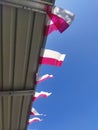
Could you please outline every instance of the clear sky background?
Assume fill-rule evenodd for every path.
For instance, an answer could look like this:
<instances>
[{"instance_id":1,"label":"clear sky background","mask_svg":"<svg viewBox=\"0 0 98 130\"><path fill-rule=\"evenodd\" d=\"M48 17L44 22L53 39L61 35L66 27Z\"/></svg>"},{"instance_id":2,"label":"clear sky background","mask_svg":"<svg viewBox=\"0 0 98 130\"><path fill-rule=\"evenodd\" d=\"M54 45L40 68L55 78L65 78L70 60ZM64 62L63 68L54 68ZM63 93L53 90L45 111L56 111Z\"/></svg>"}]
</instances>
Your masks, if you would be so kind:
<instances>
[{"instance_id":1,"label":"clear sky background","mask_svg":"<svg viewBox=\"0 0 98 130\"><path fill-rule=\"evenodd\" d=\"M56 31L52 33L49 35L47 40L46 47L48 49L52 49L61 53L65 53L67 55L61 67L56 67L52 66L42 65L40 71L40 76L41 76L47 73L55 75L54 76L54 78L50 79L47 80L42 83L37 85L37 91L43 91L52 92L52 95L47 98L41 98L34 102L33 106L39 113L43 113L47 115L46 117L39 117L44 120L41 122L31 123L33 124L29 125L28 130L98 130L98 0L56 0L55 6L61 7L68 10L72 12L76 15L75 19L72 24L66 31L61 34L60 33Z\"/></svg>"}]
</instances>

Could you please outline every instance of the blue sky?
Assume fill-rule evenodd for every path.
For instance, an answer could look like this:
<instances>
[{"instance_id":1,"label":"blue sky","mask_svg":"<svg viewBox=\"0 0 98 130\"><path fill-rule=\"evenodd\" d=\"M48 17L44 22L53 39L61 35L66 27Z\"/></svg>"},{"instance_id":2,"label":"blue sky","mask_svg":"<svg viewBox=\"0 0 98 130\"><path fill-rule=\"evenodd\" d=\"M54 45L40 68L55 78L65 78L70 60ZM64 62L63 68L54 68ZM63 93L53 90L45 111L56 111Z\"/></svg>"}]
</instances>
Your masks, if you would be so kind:
<instances>
[{"instance_id":1,"label":"blue sky","mask_svg":"<svg viewBox=\"0 0 98 130\"><path fill-rule=\"evenodd\" d=\"M74 21L70 27L64 32L61 35L60 33L55 31L49 35L47 40L46 47L48 49L52 49L58 51L67 55L62 66L58 67L42 65L40 69L40 76L43 75L47 73L55 75L53 79L49 79L38 85L36 90L39 91L45 91L52 92L52 95L47 98L41 98L34 102L33 106L34 106L39 113L44 113L48 116L44 117L39 117L44 120L41 122L31 123L33 124L29 125L28 130L98 130L98 0L81 0L83 1L75 0L56 0L56 1L55 5L63 8L73 12L76 16Z\"/></svg>"}]
</instances>

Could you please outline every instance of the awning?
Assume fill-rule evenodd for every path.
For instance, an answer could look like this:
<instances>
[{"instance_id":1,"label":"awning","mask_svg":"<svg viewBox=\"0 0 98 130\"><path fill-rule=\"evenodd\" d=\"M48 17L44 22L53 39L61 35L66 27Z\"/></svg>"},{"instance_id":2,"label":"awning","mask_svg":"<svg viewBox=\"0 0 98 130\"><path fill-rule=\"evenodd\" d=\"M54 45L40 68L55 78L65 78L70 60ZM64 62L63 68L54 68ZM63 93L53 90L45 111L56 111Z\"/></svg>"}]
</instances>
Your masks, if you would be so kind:
<instances>
[{"instance_id":1,"label":"awning","mask_svg":"<svg viewBox=\"0 0 98 130\"><path fill-rule=\"evenodd\" d=\"M26 130L27 128L27 122L31 108L32 97L34 93L35 87L35 79L39 66L39 60L40 52L41 48L45 46L46 41L46 37L43 36L43 32L45 23L46 14L45 10L45 6L49 5L52 6L54 2L54 0L31 0L33 1L25 0L20 1L18 0L0 0L0 130Z\"/></svg>"}]
</instances>

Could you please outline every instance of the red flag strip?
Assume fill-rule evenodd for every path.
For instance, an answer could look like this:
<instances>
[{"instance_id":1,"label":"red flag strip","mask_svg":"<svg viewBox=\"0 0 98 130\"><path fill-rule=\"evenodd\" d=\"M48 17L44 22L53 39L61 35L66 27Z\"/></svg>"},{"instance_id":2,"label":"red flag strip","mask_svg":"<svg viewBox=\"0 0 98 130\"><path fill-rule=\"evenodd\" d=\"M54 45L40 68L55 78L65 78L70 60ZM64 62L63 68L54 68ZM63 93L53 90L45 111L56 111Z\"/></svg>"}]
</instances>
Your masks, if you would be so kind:
<instances>
[{"instance_id":1,"label":"red flag strip","mask_svg":"<svg viewBox=\"0 0 98 130\"><path fill-rule=\"evenodd\" d=\"M44 36L47 36L54 31L58 30L56 26L55 25L48 16L47 14L46 23L44 29Z\"/></svg>"},{"instance_id":2,"label":"red flag strip","mask_svg":"<svg viewBox=\"0 0 98 130\"><path fill-rule=\"evenodd\" d=\"M45 29L45 31L44 35L46 35L46 36L52 32L56 30L59 30L60 34L61 33L67 29L70 25L74 19L75 15L71 12L67 10L65 10L61 8L54 6L52 9L52 11L48 10L47 11L48 16L50 19L50 23L53 23L51 24L46 24Z\"/></svg>"}]
</instances>

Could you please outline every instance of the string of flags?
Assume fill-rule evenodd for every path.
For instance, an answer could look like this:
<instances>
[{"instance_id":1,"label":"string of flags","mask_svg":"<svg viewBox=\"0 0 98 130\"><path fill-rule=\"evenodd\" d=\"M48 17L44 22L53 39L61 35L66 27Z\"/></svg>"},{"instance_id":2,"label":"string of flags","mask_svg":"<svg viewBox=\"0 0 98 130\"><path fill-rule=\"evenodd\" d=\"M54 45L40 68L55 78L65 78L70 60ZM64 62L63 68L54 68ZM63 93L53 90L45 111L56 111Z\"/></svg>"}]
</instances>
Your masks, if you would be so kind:
<instances>
[{"instance_id":1,"label":"string of flags","mask_svg":"<svg viewBox=\"0 0 98 130\"><path fill-rule=\"evenodd\" d=\"M50 34L54 31L59 31L61 33L63 32L70 26L74 19L75 15L71 12L67 10L65 10L61 8L54 6L51 8L50 6L46 8L47 15L46 22L44 30L44 36L48 36ZM61 66L66 56L66 54L62 54L59 52L53 50L47 49L41 49L40 57L39 62L39 64L43 64L57 66ZM35 116L47 116L44 114L40 114L40 113L36 111L36 109L32 107L31 110L30 115L34 116L34 117L28 120L28 125L34 122L40 122L43 120L38 117ZM40 92L35 92L35 93L32 99L32 102L36 101L38 98L42 97L46 98L52 94L53 93L42 91ZM44 75L40 77L37 74L36 77L36 84L40 83L46 80L46 79L53 78L53 75L47 74Z\"/></svg>"}]
</instances>

